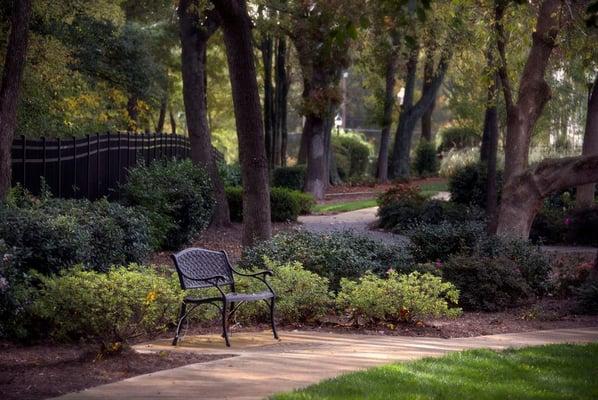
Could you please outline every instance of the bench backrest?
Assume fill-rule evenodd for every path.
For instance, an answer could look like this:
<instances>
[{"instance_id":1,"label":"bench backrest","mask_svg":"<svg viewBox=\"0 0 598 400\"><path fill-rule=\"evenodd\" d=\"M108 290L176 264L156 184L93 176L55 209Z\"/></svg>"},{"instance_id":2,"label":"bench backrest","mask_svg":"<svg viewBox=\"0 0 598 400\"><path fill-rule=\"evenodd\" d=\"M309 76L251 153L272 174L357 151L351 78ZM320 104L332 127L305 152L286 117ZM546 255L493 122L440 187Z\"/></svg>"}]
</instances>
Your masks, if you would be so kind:
<instances>
[{"instance_id":1,"label":"bench backrest","mask_svg":"<svg viewBox=\"0 0 598 400\"><path fill-rule=\"evenodd\" d=\"M198 248L190 248L172 255L182 288L187 289L203 288L214 287L208 282L195 281L198 279L203 279L221 275L225 277L225 281L221 280L217 283L220 285L234 285L232 269L225 251L214 251Z\"/></svg>"}]
</instances>

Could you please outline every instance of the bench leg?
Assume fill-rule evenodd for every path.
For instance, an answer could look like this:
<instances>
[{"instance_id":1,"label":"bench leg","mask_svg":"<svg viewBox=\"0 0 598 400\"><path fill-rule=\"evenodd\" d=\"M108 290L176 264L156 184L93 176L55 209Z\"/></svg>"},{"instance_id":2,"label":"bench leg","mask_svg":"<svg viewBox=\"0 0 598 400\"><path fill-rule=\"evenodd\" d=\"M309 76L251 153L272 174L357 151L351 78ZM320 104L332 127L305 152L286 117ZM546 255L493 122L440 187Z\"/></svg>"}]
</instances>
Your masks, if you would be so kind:
<instances>
[{"instance_id":1,"label":"bench leg","mask_svg":"<svg viewBox=\"0 0 598 400\"><path fill-rule=\"evenodd\" d=\"M173 346L176 346L178 342L181 327L183 322L186 317L186 303L183 302L181 306L179 317L179 319L174 339L172 343Z\"/></svg>"},{"instance_id":2,"label":"bench leg","mask_svg":"<svg viewBox=\"0 0 598 400\"><path fill-rule=\"evenodd\" d=\"M270 302L270 313L271 325L274 338L277 339L279 338L277 334L276 328L275 325L274 314L275 302L275 298L272 298Z\"/></svg>"},{"instance_id":3,"label":"bench leg","mask_svg":"<svg viewBox=\"0 0 598 400\"><path fill-rule=\"evenodd\" d=\"M225 341L227 347L230 347L230 343L228 335L228 306L227 302L223 302L222 313L222 324L223 332L222 336L224 337Z\"/></svg>"}]
</instances>

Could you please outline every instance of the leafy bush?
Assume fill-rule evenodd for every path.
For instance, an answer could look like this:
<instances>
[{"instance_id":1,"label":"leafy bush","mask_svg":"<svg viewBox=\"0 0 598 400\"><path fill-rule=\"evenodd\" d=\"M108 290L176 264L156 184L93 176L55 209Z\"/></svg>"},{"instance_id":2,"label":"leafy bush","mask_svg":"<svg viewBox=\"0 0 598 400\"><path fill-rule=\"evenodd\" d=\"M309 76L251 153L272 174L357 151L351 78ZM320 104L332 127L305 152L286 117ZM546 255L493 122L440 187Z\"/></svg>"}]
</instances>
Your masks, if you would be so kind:
<instances>
[{"instance_id":1,"label":"leafy bush","mask_svg":"<svg viewBox=\"0 0 598 400\"><path fill-rule=\"evenodd\" d=\"M176 321L178 308L183 295L177 287L174 280L161 277L153 269L134 265L114 268L105 273L87 271L77 268L63 272L56 276L40 276L41 281L38 298L32 306L32 313L44 322L49 337L61 341L76 341L82 339L100 343L104 350L115 350L131 339L142 334L153 335L162 332Z\"/></svg>"},{"instance_id":2,"label":"leafy bush","mask_svg":"<svg viewBox=\"0 0 598 400\"><path fill-rule=\"evenodd\" d=\"M567 227L565 223L566 218L565 213L562 209L551 208L544 206L536 216L532 224L530 231L530 239L535 242L546 244L564 243Z\"/></svg>"},{"instance_id":3,"label":"leafy bush","mask_svg":"<svg viewBox=\"0 0 598 400\"><path fill-rule=\"evenodd\" d=\"M438 224L419 224L407 233L411 241L409 248L416 261L421 262L426 262L439 260L443 261L447 260L450 255L461 253L471 254L480 238L485 234L485 227L483 223L470 221L471 222L453 223L444 221Z\"/></svg>"},{"instance_id":4,"label":"leafy bush","mask_svg":"<svg viewBox=\"0 0 598 400\"><path fill-rule=\"evenodd\" d=\"M565 238L567 243L579 245L598 246L598 206L594 206L586 209L576 209L571 211L565 221L567 228Z\"/></svg>"},{"instance_id":5,"label":"leafy bush","mask_svg":"<svg viewBox=\"0 0 598 400\"><path fill-rule=\"evenodd\" d=\"M294 166L278 167L273 170L272 181L272 187L282 187L299 191L303 190L304 182L305 181L306 167L305 165L296 165Z\"/></svg>"},{"instance_id":6,"label":"leafy bush","mask_svg":"<svg viewBox=\"0 0 598 400\"><path fill-rule=\"evenodd\" d=\"M188 242L197 234L206 228L211 220L214 203L211 184L207 174L201 169L193 165L189 159L182 161L156 161L148 166L140 165L129 171L128 181L123 188L123 194L124 200L127 204L141 208L146 212L150 220L152 243L155 248L162 248L175 249Z\"/></svg>"},{"instance_id":7,"label":"leafy bush","mask_svg":"<svg viewBox=\"0 0 598 400\"><path fill-rule=\"evenodd\" d=\"M420 321L426 318L446 316L453 317L460 315L461 310L457 308L452 308L451 305L456 305L459 299L459 291L450 283L444 282L437 276L415 272L408 275L399 275L394 271L390 271L385 279L369 273L360 278L357 282L345 278L341 279L341 288L336 299L338 307L343 310L350 312L356 325L361 320L365 320L367 324L376 324L382 322L403 322Z\"/></svg>"},{"instance_id":8,"label":"leafy bush","mask_svg":"<svg viewBox=\"0 0 598 400\"><path fill-rule=\"evenodd\" d=\"M598 274L591 276L578 288L574 289L574 293L577 303L577 308L579 312L586 314L598 314Z\"/></svg>"},{"instance_id":9,"label":"leafy bush","mask_svg":"<svg viewBox=\"0 0 598 400\"><path fill-rule=\"evenodd\" d=\"M505 257L493 258L489 257L453 255L442 266L442 275L444 279L453 283L460 291L460 303L464 309L473 310L496 311L515 306L528 299L533 293L519 270L518 265L513 261Z\"/></svg>"},{"instance_id":10,"label":"leafy bush","mask_svg":"<svg viewBox=\"0 0 598 400\"><path fill-rule=\"evenodd\" d=\"M418 202L422 202L425 198L421 195L419 186L413 186L406 184L399 183L379 195L377 199L377 202L380 207L385 207L397 202L407 200L412 200Z\"/></svg>"},{"instance_id":11,"label":"leafy bush","mask_svg":"<svg viewBox=\"0 0 598 400\"><path fill-rule=\"evenodd\" d=\"M273 275L269 281L277 296L276 303L276 316L282 323L301 323L317 321L331 310L332 300L332 295L329 291L327 279L307 270L298 262L280 263L265 259L264 263L267 269L273 270ZM247 303L239 309L239 317L246 320L253 320L266 321L269 317L269 312L263 304L253 303ZM264 290L264 285L255 279L250 278L240 280L238 285L241 291L245 290L254 292Z\"/></svg>"},{"instance_id":12,"label":"leafy bush","mask_svg":"<svg viewBox=\"0 0 598 400\"><path fill-rule=\"evenodd\" d=\"M390 268L403 272L412 272L414 268L411 258L404 250L397 246L388 246L368 237L358 235L348 232L337 232L326 234L304 232L282 233L275 236L269 241L263 242L251 248L244 250L240 266L247 269L264 269L264 256L278 263L300 262L304 268L330 280L331 288L336 290L342 277L357 279L367 271L382 275Z\"/></svg>"},{"instance_id":13,"label":"leafy bush","mask_svg":"<svg viewBox=\"0 0 598 400\"><path fill-rule=\"evenodd\" d=\"M366 173L368 165L370 151L368 146L362 141L352 136L334 136L332 140L334 154L337 167L340 178L344 180L349 178L362 176Z\"/></svg>"},{"instance_id":14,"label":"leafy bush","mask_svg":"<svg viewBox=\"0 0 598 400\"><path fill-rule=\"evenodd\" d=\"M447 152L442 152L442 157L440 162L439 175L446 178L449 178L454 175L456 171L468 165L479 162L480 155L480 151L479 147L472 147L474 148L456 149L452 149Z\"/></svg>"},{"instance_id":15,"label":"leafy bush","mask_svg":"<svg viewBox=\"0 0 598 400\"><path fill-rule=\"evenodd\" d=\"M227 164L222 162L218 164L219 174L222 180L225 187L232 186L242 186L242 179L240 165L238 164Z\"/></svg>"},{"instance_id":16,"label":"leafy bush","mask_svg":"<svg viewBox=\"0 0 598 400\"><path fill-rule=\"evenodd\" d=\"M315 201L312 195L289 189L272 187L270 193L271 218L273 222L297 221L297 215L309 213ZM239 222L243 221L243 189L240 187L228 187L225 189L230 211L231 220Z\"/></svg>"},{"instance_id":17,"label":"leafy bush","mask_svg":"<svg viewBox=\"0 0 598 400\"><path fill-rule=\"evenodd\" d=\"M414 164L414 168L418 175L425 176L436 175L438 171L438 160L436 150L434 144L425 140L421 140L416 148Z\"/></svg>"},{"instance_id":18,"label":"leafy bush","mask_svg":"<svg viewBox=\"0 0 598 400\"><path fill-rule=\"evenodd\" d=\"M142 262L148 255L150 250L147 219L139 211L102 200L93 203L86 200L70 200L46 198L38 199L25 195L18 203L13 202L0 207L0 235L5 241L7 246L13 248L14 265L24 272L34 269L42 273L54 273L64 267L68 267L80 263L88 267L100 270L107 269L110 265L134 262Z\"/></svg>"},{"instance_id":19,"label":"leafy bush","mask_svg":"<svg viewBox=\"0 0 598 400\"><path fill-rule=\"evenodd\" d=\"M569 255L561 256L552 261L552 272L550 275L551 286L554 294L563 297L571 295L575 289L579 288L589 277L593 267L593 263L584 260L583 257L572 257Z\"/></svg>"},{"instance_id":20,"label":"leafy bush","mask_svg":"<svg viewBox=\"0 0 598 400\"><path fill-rule=\"evenodd\" d=\"M451 201L463 204L474 205L484 208L486 203L487 168L483 165L478 163L468 165L456 171L449 181L449 190L451 194ZM499 197L502 185L502 172L497 170L497 188Z\"/></svg>"},{"instance_id":21,"label":"leafy bush","mask_svg":"<svg viewBox=\"0 0 598 400\"><path fill-rule=\"evenodd\" d=\"M474 147L478 145L481 139L479 133L474 129L467 127L450 127L442 130L440 133L441 139L441 143L439 147L439 151L446 151L450 149L462 149L468 147Z\"/></svg>"}]
</instances>

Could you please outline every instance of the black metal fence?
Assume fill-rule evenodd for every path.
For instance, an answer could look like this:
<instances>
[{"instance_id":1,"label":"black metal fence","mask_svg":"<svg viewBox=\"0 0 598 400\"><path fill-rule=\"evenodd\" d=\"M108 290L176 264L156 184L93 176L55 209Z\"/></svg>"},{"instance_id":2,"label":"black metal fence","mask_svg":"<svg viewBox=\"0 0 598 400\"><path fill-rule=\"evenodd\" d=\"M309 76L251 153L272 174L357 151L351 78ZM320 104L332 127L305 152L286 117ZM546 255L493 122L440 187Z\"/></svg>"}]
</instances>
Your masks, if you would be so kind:
<instances>
[{"instance_id":1,"label":"black metal fence","mask_svg":"<svg viewBox=\"0 0 598 400\"><path fill-rule=\"evenodd\" d=\"M114 134L107 133L103 134L88 135L84 138L60 139L27 139L23 136L14 140L12 147L12 185L19 183L34 194L40 194L43 180L54 196L72 198L87 198L92 200L105 196L112 198L118 198L120 184L125 181L129 168L139 163L147 164L156 159L187 158L190 154L190 145L188 137L169 134L146 134L124 133Z\"/></svg>"}]
</instances>

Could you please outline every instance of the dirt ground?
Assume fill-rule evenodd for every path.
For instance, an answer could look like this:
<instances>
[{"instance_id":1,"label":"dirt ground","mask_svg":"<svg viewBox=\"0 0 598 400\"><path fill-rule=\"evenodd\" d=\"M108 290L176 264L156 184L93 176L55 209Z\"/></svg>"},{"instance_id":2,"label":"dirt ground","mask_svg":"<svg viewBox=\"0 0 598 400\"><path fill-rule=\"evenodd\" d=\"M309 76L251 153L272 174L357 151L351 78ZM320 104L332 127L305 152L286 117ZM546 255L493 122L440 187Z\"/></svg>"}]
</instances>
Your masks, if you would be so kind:
<instances>
[{"instance_id":1,"label":"dirt ground","mask_svg":"<svg viewBox=\"0 0 598 400\"><path fill-rule=\"evenodd\" d=\"M24 347L4 343L0 345L0 400L33 400L49 398L95 386L121 380L135 376L161 370L174 368L189 364L206 362L231 356L225 355L209 355L193 353L171 352L164 352L148 354L141 354L131 351L127 351L120 354L103 358L98 357L97 353L89 348L83 348L79 345L40 345Z\"/></svg>"}]
</instances>

